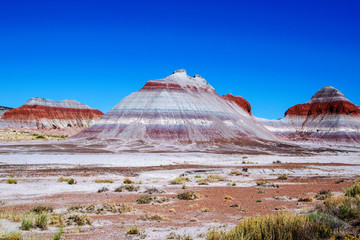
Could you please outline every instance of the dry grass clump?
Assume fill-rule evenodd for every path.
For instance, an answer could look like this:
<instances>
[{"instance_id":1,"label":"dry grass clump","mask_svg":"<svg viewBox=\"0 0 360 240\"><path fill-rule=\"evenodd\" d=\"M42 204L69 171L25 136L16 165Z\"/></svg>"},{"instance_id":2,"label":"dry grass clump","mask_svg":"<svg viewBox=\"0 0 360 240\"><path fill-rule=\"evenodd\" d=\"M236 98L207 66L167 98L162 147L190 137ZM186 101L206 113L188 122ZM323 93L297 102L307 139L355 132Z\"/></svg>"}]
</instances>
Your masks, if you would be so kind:
<instances>
[{"instance_id":1,"label":"dry grass clump","mask_svg":"<svg viewBox=\"0 0 360 240\"><path fill-rule=\"evenodd\" d=\"M200 210L203 212L210 212L209 208L205 207Z\"/></svg>"},{"instance_id":2,"label":"dry grass clump","mask_svg":"<svg viewBox=\"0 0 360 240\"><path fill-rule=\"evenodd\" d=\"M100 188L97 192L98 193L100 193L109 191L109 189L105 187Z\"/></svg>"},{"instance_id":3,"label":"dry grass clump","mask_svg":"<svg viewBox=\"0 0 360 240\"><path fill-rule=\"evenodd\" d=\"M135 186L134 184L126 184L122 185L118 187L113 191L116 192L123 192L121 191L125 190L129 192L137 192L139 190L139 186Z\"/></svg>"},{"instance_id":4,"label":"dry grass clump","mask_svg":"<svg viewBox=\"0 0 360 240\"><path fill-rule=\"evenodd\" d=\"M133 184L136 182L131 181L129 178L125 178L123 181L124 184Z\"/></svg>"},{"instance_id":5,"label":"dry grass clump","mask_svg":"<svg viewBox=\"0 0 360 240\"><path fill-rule=\"evenodd\" d=\"M230 175L233 175L238 176L243 174L237 170L232 170L230 173Z\"/></svg>"},{"instance_id":6,"label":"dry grass clump","mask_svg":"<svg viewBox=\"0 0 360 240\"><path fill-rule=\"evenodd\" d=\"M313 198L311 197L303 197L305 198L301 197L298 199L298 202L312 202L313 200Z\"/></svg>"},{"instance_id":7,"label":"dry grass clump","mask_svg":"<svg viewBox=\"0 0 360 240\"><path fill-rule=\"evenodd\" d=\"M212 182L225 181L225 178L217 174L210 174L212 175L208 175L207 178L209 182Z\"/></svg>"},{"instance_id":8,"label":"dry grass clump","mask_svg":"<svg viewBox=\"0 0 360 240\"><path fill-rule=\"evenodd\" d=\"M137 204L148 204L152 202L153 201L153 197L152 196L148 194L143 194L145 195L141 195L136 201Z\"/></svg>"},{"instance_id":9,"label":"dry grass clump","mask_svg":"<svg viewBox=\"0 0 360 240\"><path fill-rule=\"evenodd\" d=\"M171 182L172 185L178 185L182 184L186 182L190 182L190 179L186 177L178 177L174 178Z\"/></svg>"},{"instance_id":10,"label":"dry grass clump","mask_svg":"<svg viewBox=\"0 0 360 240\"><path fill-rule=\"evenodd\" d=\"M200 197L200 195L192 191L185 191L187 192L179 193L177 196L178 199L183 200L192 200L199 199Z\"/></svg>"},{"instance_id":11,"label":"dry grass clump","mask_svg":"<svg viewBox=\"0 0 360 240\"><path fill-rule=\"evenodd\" d=\"M197 180L198 185L209 185L209 180L207 179L201 179Z\"/></svg>"},{"instance_id":12,"label":"dry grass clump","mask_svg":"<svg viewBox=\"0 0 360 240\"><path fill-rule=\"evenodd\" d=\"M207 238L209 240L238 240L236 239L263 240L273 239L280 240L310 240L327 239L331 234L331 230L328 225L311 220L308 216L293 215L288 213L283 213L276 215L270 215L258 217L251 217L239 223L239 225L229 232L212 230L208 233Z\"/></svg>"},{"instance_id":13,"label":"dry grass clump","mask_svg":"<svg viewBox=\"0 0 360 240\"><path fill-rule=\"evenodd\" d=\"M225 202L230 201L234 200L233 199L233 197L229 195L225 195L224 200Z\"/></svg>"},{"instance_id":14,"label":"dry grass clump","mask_svg":"<svg viewBox=\"0 0 360 240\"><path fill-rule=\"evenodd\" d=\"M74 212L92 214L96 214L115 213L123 213L130 212L134 211L133 207L129 205L121 203L105 203L103 204L93 205L93 204L86 206L80 206L80 205L69 207L67 210L68 213Z\"/></svg>"},{"instance_id":15,"label":"dry grass clump","mask_svg":"<svg viewBox=\"0 0 360 240\"><path fill-rule=\"evenodd\" d=\"M53 212L53 207L49 206L39 205L34 207L29 211L32 212L36 214L39 214L43 212L49 212L49 213Z\"/></svg>"},{"instance_id":16,"label":"dry grass clump","mask_svg":"<svg viewBox=\"0 0 360 240\"><path fill-rule=\"evenodd\" d=\"M348 188L347 189L345 195L351 197L355 197L360 195L360 181L358 182L357 183L353 185Z\"/></svg>"},{"instance_id":17,"label":"dry grass clump","mask_svg":"<svg viewBox=\"0 0 360 240\"><path fill-rule=\"evenodd\" d=\"M72 178L64 177L60 177L58 180L58 182L66 182L71 185L74 184L78 183Z\"/></svg>"},{"instance_id":18,"label":"dry grass clump","mask_svg":"<svg viewBox=\"0 0 360 240\"><path fill-rule=\"evenodd\" d=\"M14 178L8 178L6 181L7 184L17 184L18 182L18 180Z\"/></svg>"},{"instance_id":19,"label":"dry grass clump","mask_svg":"<svg viewBox=\"0 0 360 240\"><path fill-rule=\"evenodd\" d=\"M0 233L0 239L3 240L22 240L23 238L20 232L6 232L4 233Z\"/></svg>"},{"instance_id":20,"label":"dry grass clump","mask_svg":"<svg viewBox=\"0 0 360 240\"><path fill-rule=\"evenodd\" d=\"M113 183L113 180L109 179L97 179L96 178L95 183Z\"/></svg>"},{"instance_id":21,"label":"dry grass clump","mask_svg":"<svg viewBox=\"0 0 360 240\"><path fill-rule=\"evenodd\" d=\"M169 218L167 218L159 214L154 214L156 215L147 215L139 217L138 220L147 221L155 221L159 222L164 221L169 221Z\"/></svg>"},{"instance_id":22,"label":"dry grass clump","mask_svg":"<svg viewBox=\"0 0 360 240\"><path fill-rule=\"evenodd\" d=\"M325 200L327 198L332 196L332 194L330 190L321 190L316 194L315 198L318 200Z\"/></svg>"},{"instance_id":23,"label":"dry grass clump","mask_svg":"<svg viewBox=\"0 0 360 240\"><path fill-rule=\"evenodd\" d=\"M283 180L281 181L286 180L288 179L288 175L286 174L280 174L277 179L279 180Z\"/></svg>"},{"instance_id":24,"label":"dry grass clump","mask_svg":"<svg viewBox=\"0 0 360 240\"><path fill-rule=\"evenodd\" d=\"M151 194L157 194L164 193L164 191L160 189L153 187L151 188L147 188L144 192L144 193Z\"/></svg>"},{"instance_id":25,"label":"dry grass clump","mask_svg":"<svg viewBox=\"0 0 360 240\"><path fill-rule=\"evenodd\" d=\"M126 234L127 235L136 235L140 234L140 231L136 226L132 226L128 228Z\"/></svg>"},{"instance_id":26,"label":"dry grass clump","mask_svg":"<svg viewBox=\"0 0 360 240\"><path fill-rule=\"evenodd\" d=\"M82 226L87 225L91 225L92 223L92 219L86 216L74 214L68 217L66 221L66 224L70 226L71 225Z\"/></svg>"}]
</instances>

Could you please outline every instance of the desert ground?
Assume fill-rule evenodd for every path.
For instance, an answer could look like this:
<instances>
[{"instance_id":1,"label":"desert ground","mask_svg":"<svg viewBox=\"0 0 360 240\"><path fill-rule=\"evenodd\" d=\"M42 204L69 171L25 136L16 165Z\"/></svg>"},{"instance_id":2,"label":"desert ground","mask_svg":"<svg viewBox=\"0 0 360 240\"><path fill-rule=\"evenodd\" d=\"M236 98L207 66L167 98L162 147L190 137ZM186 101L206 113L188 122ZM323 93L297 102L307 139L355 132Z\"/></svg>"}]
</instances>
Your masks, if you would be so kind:
<instances>
[{"instance_id":1,"label":"desert ground","mask_svg":"<svg viewBox=\"0 0 360 240\"><path fill-rule=\"evenodd\" d=\"M78 153L74 151L68 154L60 148L56 151L30 151L40 147L26 143L2 143L0 150L0 231L20 232L25 239L55 239L53 235L61 231L62 239L205 239L210 229L225 230L231 229L241 220L248 217L282 212L307 213L325 200L319 192L327 192L335 196L343 194L345 189L360 179L360 151L356 149L323 151L303 154L268 154L221 153L187 152L180 153L168 152L126 152L108 153L106 151ZM35 217L39 207L45 209L47 221L46 227L38 224L24 231L23 221L24 216Z\"/></svg>"}]
</instances>

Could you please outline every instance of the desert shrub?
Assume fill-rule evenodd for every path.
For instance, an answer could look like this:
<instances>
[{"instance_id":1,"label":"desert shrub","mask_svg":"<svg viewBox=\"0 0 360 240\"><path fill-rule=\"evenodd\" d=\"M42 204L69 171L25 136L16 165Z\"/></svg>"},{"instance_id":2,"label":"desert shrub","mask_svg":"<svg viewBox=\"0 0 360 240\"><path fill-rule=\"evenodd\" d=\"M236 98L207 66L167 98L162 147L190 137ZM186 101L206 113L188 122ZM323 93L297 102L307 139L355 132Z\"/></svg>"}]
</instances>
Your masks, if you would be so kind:
<instances>
[{"instance_id":1,"label":"desert shrub","mask_svg":"<svg viewBox=\"0 0 360 240\"><path fill-rule=\"evenodd\" d=\"M350 197L354 197L360 195L360 182L357 182L357 183L353 185L348 188L347 189L345 195Z\"/></svg>"},{"instance_id":2,"label":"desert shrub","mask_svg":"<svg viewBox=\"0 0 360 240\"><path fill-rule=\"evenodd\" d=\"M42 213L35 216L35 226L43 230L47 229L48 221L48 217L46 213L42 212Z\"/></svg>"},{"instance_id":3,"label":"desert shrub","mask_svg":"<svg viewBox=\"0 0 360 240\"><path fill-rule=\"evenodd\" d=\"M100 193L109 191L109 189L105 187L100 188L97 192Z\"/></svg>"},{"instance_id":4,"label":"desert shrub","mask_svg":"<svg viewBox=\"0 0 360 240\"><path fill-rule=\"evenodd\" d=\"M318 200L324 200L332 195L330 190L321 190L316 194L315 198Z\"/></svg>"},{"instance_id":5,"label":"desert shrub","mask_svg":"<svg viewBox=\"0 0 360 240\"><path fill-rule=\"evenodd\" d=\"M172 186L173 185L177 185L182 184L185 182L189 182L190 180L189 178L185 177L177 177L175 178L171 181Z\"/></svg>"},{"instance_id":6,"label":"desert shrub","mask_svg":"<svg viewBox=\"0 0 360 240\"><path fill-rule=\"evenodd\" d=\"M147 188L144 192L144 193L151 194L155 194L164 193L164 191L160 189L158 189L154 187L152 188Z\"/></svg>"},{"instance_id":7,"label":"desert shrub","mask_svg":"<svg viewBox=\"0 0 360 240\"><path fill-rule=\"evenodd\" d=\"M9 178L6 180L7 184L17 184L18 182L18 180L14 178Z\"/></svg>"},{"instance_id":8,"label":"desert shrub","mask_svg":"<svg viewBox=\"0 0 360 240\"><path fill-rule=\"evenodd\" d=\"M36 135L36 139L44 139L46 138L42 135L38 135L37 137Z\"/></svg>"},{"instance_id":9,"label":"desert shrub","mask_svg":"<svg viewBox=\"0 0 360 240\"><path fill-rule=\"evenodd\" d=\"M113 180L109 179L97 179L96 178L95 183L113 183Z\"/></svg>"},{"instance_id":10,"label":"desert shrub","mask_svg":"<svg viewBox=\"0 0 360 240\"><path fill-rule=\"evenodd\" d=\"M29 215L24 215L22 219L20 229L23 230L30 230L33 226L33 216Z\"/></svg>"},{"instance_id":11,"label":"desert shrub","mask_svg":"<svg viewBox=\"0 0 360 240\"><path fill-rule=\"evenodd\" d=\"M71 185L76 184L76 181L72 178L71 178L66 182Z\"/></svg>"},{"instance_id":12,"label":"desert shrub","mask_svg":"<svg viewBox=\"0 0 360 240\"><path fill-rule=\"evenodd\" d=\"M267 193L263 190L258 190L258 194L264 194Z\"/></svg>"},{"instance_id":13,"label":"desert shrub","mask_svg":"<svg viewBox=\"0 0 360 240\"><path fill-rule=\"evenodd\" d=\"M196 193L192 191L187 191L182 193L181 193L177 195L177 198L181 200L193 200L198 199L200 198L199 194Z\"/></svg>"},{"instance_id":14,"label":"desert shrub","mask_svg":"<svg viewBox=\"0 0 360 240\"><path fill-rule=\"evenodd\" d=\"M133 184L135 183L128 178L125 178L123 181L124 184Z\"/></svg>"},{"instance_id":15,"label":"desert shrub","mask_svg":"<svg viewBox=\"0 0 360 240\"><path fill-rule=\"evenodd\" d=\"M23 238L20 232L6 232L4 233L0 233L0 239L3 240L22 240Z\"/></svg>"},{"instance_id":16,"label":"desert shrub","mask_svg":"<svg viewBox=\"0 0 360 240\"><path fill-rule=\"evenodd\" d=\"M124 189L130 192L134 192L133 191L137 192L139 189L139 187L134 185L135 184L125 184L127 185L122 185L118 187L113 191L116 192L122 192Z\"/></svg>"},{"instance_id":17,"label":"desert shrub","mask_svg":"<svg viewBox=\"0 0 360 240\"><path fill-rule=\"evenodd\" d=\"M74 214L70 216L69 216L66 221L67 225L75 225L79 226L90 225L92 224L91 219L89 217L75 214Z\"/></svg>"},{"instance_id":18,"label":"desert shrub","mask_svg":"<svg viewBox=\"0 0 360 240\"><path fill-rule=\"evenodd\" d=\"M148 194L143 194L145 195L142 195L136 200L137 204L148 204L152 202L153 198L152 196Z\"/></svg>"},{"instance_id":19,"label":"desert shrub","mask_svg":"<svg viewBox=\"0 0 360 240\"><path fill-rule=\"evenodd\" d=\"M238 224L234 229L228 232L222 231L217 231L213 230L208 233L207 238L209 240L235 240L239 239L254 240L266 240L270 239L283 240L311 240L326 239L331 236L331 228L325 223L321 223L310 220L308 216L293 215L288 213L282 213L284 214L262 216L260 217L253 217L246 219Z\"/></svg>"},{"instance_id":20,"label":"desert shrub","mask_svg":"<svg viewBox=\"0 0 360 240\"><path fill-rule=\"evenodd\" d=\"M129 235L136 235L140 234L140 230L135 226L132 226L128 228L126 234Z\"/></svg>"},{"instance_id":21,"label":"desert shrub","mask_svg":"<svg viewBox=\"0 0 360 240\"><path fill-rule=\"evenodd\" d=\"M61 214L51 214L50 218L49 219L49 225L57 226L58 227L62 227L64 224L64 216Z\"/></svg>"},{"instance_id":22,"label":"desert shrub","mask_svg":"<svg viewBox=\"0 0 360 240\"><path fill-rule=\"evenodd\" d=\"M43 212L49 212L49 213L53 212L53 207L49 206L46 206L41 205L34 207L29 211L35 213L35 214L39 214Z\"/></svg>"}]
</instances>

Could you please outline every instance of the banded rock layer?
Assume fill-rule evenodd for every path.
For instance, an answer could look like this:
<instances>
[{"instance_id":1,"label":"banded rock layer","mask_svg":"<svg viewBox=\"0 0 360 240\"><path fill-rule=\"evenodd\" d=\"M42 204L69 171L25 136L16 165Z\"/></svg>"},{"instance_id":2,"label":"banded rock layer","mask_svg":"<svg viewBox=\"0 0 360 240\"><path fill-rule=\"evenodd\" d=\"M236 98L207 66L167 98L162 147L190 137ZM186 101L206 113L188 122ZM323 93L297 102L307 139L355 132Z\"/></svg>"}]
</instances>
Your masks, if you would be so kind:
<instances>
[{"instance_id":1,"label":"banded rock layer","mask_svg":"<svg viewBox=\"0 0 360 240\"><path fill-rule=\"evenodd\" d=\"M74 134L85 128L87 128L96 122L103 114L101 111L91 108L85 104L72 100L65 100L57 102L55 101L39 98L31 98L22 106L8 111L1 117L0 126L5 127L11 127L25 129L50 130L63 130L64 133Z\"/></svg>"},{"instance_id":2,"label":"banded rock layer","mask_svg":"<svg viewBox=\"0 0 360 240\"><path fill-rule=\"evenodd\" d=\"M318 91L309 101L303 104L299 104L292 107L287 110L284 118L277 120L273 120L259 119L264 125L267 128L275 134L287 137L294 140L307 140L328 142L346 144L360 144L360 109L346 98L340 91L330 86L326 86Z\"/></svg>"},{"instance_id":3,"label":"banded rock layer","mask_svg":"<svg viewBox=\"0 0 360 240\"><path fill-rule=\"evenodd\" d=\"M2 117L5 112L10 110L14 108L12 108L1 106L0 106L0 119Z\"/></svg>"},{"instance_id":4,"label":"banded rock layer","mask_svg":"<svg viewBox=\"0 0 360 240\"><path fill-rule=\"evenodd\" d=\"M238 138L255 140L260 138L270 140L277 140L277 138L260 124L241 106L235 101L222 98L215 92L214 88L207 83L205 79L198 75L191 77L186 74L185 70L178 70L166 78L147 82L142 89L126 97L100 119L98 123L74 136L73 138L88 138L134 140L146 140L182 141L186 142L199 141L211 141L237 139Z\"/></svg>"}]
</instances>

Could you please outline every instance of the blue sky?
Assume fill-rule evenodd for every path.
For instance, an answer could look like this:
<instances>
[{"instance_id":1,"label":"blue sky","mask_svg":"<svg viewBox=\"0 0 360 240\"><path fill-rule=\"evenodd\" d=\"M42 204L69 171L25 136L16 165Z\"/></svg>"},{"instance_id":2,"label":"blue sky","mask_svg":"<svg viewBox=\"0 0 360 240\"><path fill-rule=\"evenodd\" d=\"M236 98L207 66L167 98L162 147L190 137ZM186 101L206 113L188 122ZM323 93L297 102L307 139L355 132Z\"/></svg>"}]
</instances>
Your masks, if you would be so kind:
<instances>
[{"instance_id":1,"label":"blue sky","mask_svg":"<svg viewBox=\"0 0 360 240\"><path fill-rule=\"evenodd\" d=\"M54 0L50 1L0 1L0 80L1 84L0 105L17 107L33 96L56 100L75 99L106 112L126 96L142 87L146 81L165 77L177 69L185 68L190 75L199 74L205 77L220 95L230 93L242 96L251 103L254 115L269 118L280 118L291 105L305 102L321 87L331 85L337 88L356 104L360 105L360 2L356 0L333 1L329 0L277 1L226 1L198 0L166 1L121 0L83 1Z\"/></svg>"}]
</instances>

